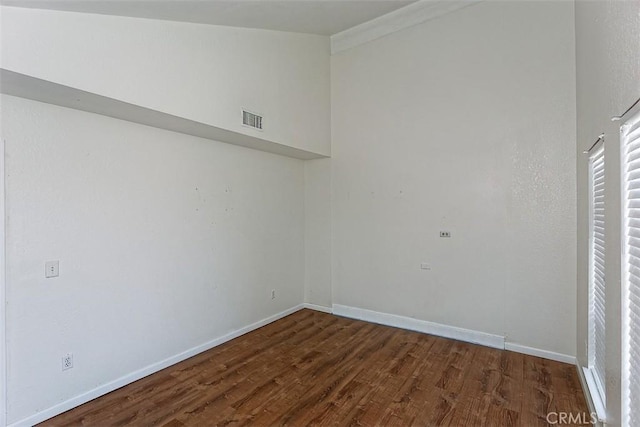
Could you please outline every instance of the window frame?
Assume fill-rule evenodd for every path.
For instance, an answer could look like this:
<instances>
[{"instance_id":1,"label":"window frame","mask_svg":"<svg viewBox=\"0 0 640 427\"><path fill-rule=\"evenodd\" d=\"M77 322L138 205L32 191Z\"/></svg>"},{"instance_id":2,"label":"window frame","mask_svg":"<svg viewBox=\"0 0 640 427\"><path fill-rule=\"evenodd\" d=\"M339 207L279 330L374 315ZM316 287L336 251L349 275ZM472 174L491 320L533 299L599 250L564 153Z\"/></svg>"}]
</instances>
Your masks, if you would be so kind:
<instances>
[{"instance_id":1,"label":"window frame","mask_svg":"<svg viewBox=\"0 0 640 427\"><path fill-rule=\"evenodd\" d=\"M622 219L621 236L621 279L621 360L621 421L623 426L630 426L631 406L630 394L631 384L631 323L630 298L631 284L629 270L629 252L630 245L627 245L629 212L627 206L628 194L627 185L628 181L627 160L628 128L638 124L636 130L640 128L640 108L631 108L623 115L625 117L620 126L621 186L621 215ZM640 419L640 409L636 408L633 414ZM636 323L638 337L640 337L640 321ZM640 357L638 357L637 363L640 364ZM635 170L640 172L640 166ZM640 261L640 255L636 258ZM640 141L640 137L635 140Z\"/></svg>"},{"instance_id":2,"label":"window frame","mask_svg":"<svg viewBox=\"0 0 640 427\"><path fill-rule=\"evenodd\" d=\"M595 239L596 229L595 211L596 207L595 198L596 188L594 162L600 157L602 157L602 168L604 176L601 183L606 186L606 162L604 142L602 138L593 148L589 158L589 327L588 350L588 364L590 369L596 369L594 365L598 362L605 363L605 360L598 361L595 347L597 343L591 341L597 339L595 328L596 327L594 314L596 302L595 297L596 286L595 257L596 246ZM605 407L606 407L606 378L600 378L598 375L594 375L600 396ZM603 269L601 278L603 282L603 291L606 291L605 272ZM605 242L603 241L602 249L603 251L603 256L606 256ZM606 230L602 230L603 237L606 238ZM604 221L603 227L606 227L606 215ZM606 333L606 323L605 323L603 332ZM604 199L601 206L604 210ZM605 341L602 345L606 345L606 338Z\"/></svg>"},{"instance_id":3,"label":"window frame","mask_svg":"<svg viewBox=\"0 0 640 427\"><path fill-rule=\"evenodd\" d=\"M595 326L596 328L595 307L596 276L595 255L596 247L595 230L596 226L595 215L595 201L596 193L595 169L594 165L598 158L602 158L602 176L603 193L606 193L606 153L604 143L604 134L597 141L587 153L588 157L588 223L589 227L588 234L588 308L587 366L583 370L589 393L593 401L599 421L605 421L606 413L606 378L600 378L597 372L605 373L606 359L606 353L604 356L605 360L597 360ZM604 264L602 269L603 292L606 288ZM605 341L602 345L606 347L606 326L605 322L602 337ZM602 245L603 257L605 256L605 247L606 243L603 239ZM604 217L605 202L603 198L602 205ZM599 362L602 369L598 370L595 365ZM603 229L602 234L606 239L606 229ZM606 216L604 222L603 227L606 227Z\"/></svg>"}]
</instances>

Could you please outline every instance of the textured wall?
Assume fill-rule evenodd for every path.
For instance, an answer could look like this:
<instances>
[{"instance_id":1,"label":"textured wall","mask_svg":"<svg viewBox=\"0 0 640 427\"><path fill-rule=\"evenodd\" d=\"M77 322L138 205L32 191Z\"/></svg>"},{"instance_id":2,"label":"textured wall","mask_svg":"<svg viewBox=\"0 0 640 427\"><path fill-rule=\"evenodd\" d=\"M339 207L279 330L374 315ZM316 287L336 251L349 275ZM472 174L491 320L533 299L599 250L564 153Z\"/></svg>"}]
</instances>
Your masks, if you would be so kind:
<instances>
[{"instance_id":1,"label":"textured wall","mask_svg":"<svg viewBox=\"0 0 640 427\"><path fill-rule=\"evenodd\" d=\"M331 159L319 159L305 162L305 302L329 308L332 306L331 282Z\"/></svg>"},{"instance_id":2,"label":"textured wall","mask_svg":"<svg viewBox=\"0 0 640 427\"><path fill-rule=\"evenodd\" d=\"M640 95L640 1L615 1L576 2L577 124L578 241L578 278L578 317L577 330L578 361L581 366L587 365L588 303L588 272L589 264L588 241L588 157L581 153L590 147L601 133L605 132L606 180L605 210L606 223L605 262L606 278L606 347L607 351L606 370L606 384L608 425L616 426L621 424L620 392L621 388L621 312L620 203L620 159L619 122L611 122L610 117L622 114Z\"/></svg>"},{"instance_id":3,"label":"textured wall","mask_svg":"<svg viewBox=\"0 0 640 427\"><path fill-rule=\"evenodd\" d=\"M165 131L64 108L2 96L2 135L6 142L7 190L7 253L8 419L12 423L124 376L303 302L304 260L304 167L302 161ZM60 277L44 279L44 261L60 259ZM73 351L75 367L61 372L61 356ZM271 300L271 289L276 289L277 299Z\"/></svg>"},{"instance_id":4,"label":"textured wall","mask_svg":"<svg viewBox=\"0 0 640 427\"><path fill-rule=\"evenodd\" d=\"M573 3L569 2L485 2L332 56L333 302L507 336L509 342L573 356L575 352L575 91ZM451 231L452 238L439 238L439 230ZM420 270L420 262L431 263L431 270Z\"/></svg>"}]
</instances>

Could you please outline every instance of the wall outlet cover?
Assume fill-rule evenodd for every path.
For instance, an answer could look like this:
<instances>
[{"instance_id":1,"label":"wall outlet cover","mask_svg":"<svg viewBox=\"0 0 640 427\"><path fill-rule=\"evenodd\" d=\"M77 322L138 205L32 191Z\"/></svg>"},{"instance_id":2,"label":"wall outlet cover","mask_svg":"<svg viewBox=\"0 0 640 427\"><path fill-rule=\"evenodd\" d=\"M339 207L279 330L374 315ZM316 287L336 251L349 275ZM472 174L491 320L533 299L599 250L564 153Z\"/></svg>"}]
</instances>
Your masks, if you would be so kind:
<instances>
[{"instance_id":1,"label":"wall outlet cover","mask_svg":"<svg viewBox=\"0 0 640 427\"><path fill-rule=\"evenodd\" d=\"M59 261L55 260L57 261L49 261L45 262L45 278L59 277Z\"/></svg>"}]
</instances>

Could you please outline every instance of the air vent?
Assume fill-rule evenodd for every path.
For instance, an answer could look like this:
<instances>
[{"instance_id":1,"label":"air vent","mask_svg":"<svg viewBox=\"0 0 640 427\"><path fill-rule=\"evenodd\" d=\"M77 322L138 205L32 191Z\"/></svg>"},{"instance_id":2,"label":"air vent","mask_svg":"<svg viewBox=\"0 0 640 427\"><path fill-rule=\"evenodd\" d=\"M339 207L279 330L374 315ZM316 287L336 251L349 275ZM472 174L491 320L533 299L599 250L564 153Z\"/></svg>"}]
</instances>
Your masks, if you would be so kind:
<instances>
[{"instance_id":1,"label":"air vent","mask_svg":"<svg viewBox=\"0 0 640 427\"><path fill-rule=\"evenodd\" d=\"M262 123L263 117L254 113L244 110L242 110L242 115L243 125L254 128L260 130L264 128Z\"/></svg>"}]
</instances>

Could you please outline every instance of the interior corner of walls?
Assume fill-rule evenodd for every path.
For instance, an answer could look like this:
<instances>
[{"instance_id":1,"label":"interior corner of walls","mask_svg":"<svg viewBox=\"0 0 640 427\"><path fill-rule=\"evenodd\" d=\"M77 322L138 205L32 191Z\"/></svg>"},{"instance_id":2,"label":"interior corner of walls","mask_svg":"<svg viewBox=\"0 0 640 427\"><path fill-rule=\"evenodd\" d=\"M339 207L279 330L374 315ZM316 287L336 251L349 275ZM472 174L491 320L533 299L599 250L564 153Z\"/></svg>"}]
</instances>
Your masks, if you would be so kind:
<instances>
[{"instance_id":1,"label":"interior corner of walls","mask_svg":"<svg viewBox=\"0 0 640 427\"><path fill-rule=\"evenodd\" d=\"M233 331L207 342L135 371L64 401L53 406L39 411L32 415L12 423L8 427L25 427L32 426L106 394L161 370L169 367L196 355L276 321L296 312L304 308L304 304L299 304L285 310Z\"/></svg>"},{"instance_id":2,"label":"interior corner of walls","mask_svg":"<svg viewBox=\"0 0 640 427\"><path fill-rule=\"evenodd\" d=\"M304 256L303 163L298 160L224 144L40 102L2 95L2 135L7 141L7 194L11 201L6 212L31 224L26 235L39 235L39 239L12 232L12 227L20 227L21 222L7 222L7 257L10 267L6 282L24 281L25 286L9 287L9 299L19 302L15 311L8 307L9 358L22 361L12 366L8 393L9 423L18 420L142 368L292 306L303 306ZM71 349L78 360L96 360L99 370L78 364L68 376L58 378L55 364L48 363ZM39 265L49 259L59 259L65 268L61 270L62 290L46 286ZM104 277L92 276L93 288L100 289L100 299L83 291L83 277L105 262L119 266L114 273ZM88 313L95 319L97 328L111 332L88 337L81 320ZM28 301L35 314L25 321L19 301ZM172 159L173 173L153 166L162 164L163 159ZM119 359L94 358L109 347ZM32 298L38 288L58 302L46 305L50 298ZM18 251L18 235L29 244L30 251ZM110 307L114 305L133 314L125 319ZM43 339L57 343L32 352ZM46 209L35 209L26 201L33 197ZM163 307L171 307L175 315L167 317ZM119 164L118 173L113 175L109 165ZM277 299L269 298L272 289L277 289ZM146 326L151 318L156 326L150 330ZM139 295L145 295L146 304L140 305ZM42 167L41 162L57 165L53 168ZM36 335L22 332L37 329Z\"/></svg>"},{"instance_id":3,"label":"interior corner of walls","mask_svg":"<svg viewBox=\"0 0 640 427\"><path fill-rule=\"evenodd\" d=\"M303 305L303 308L311 309L312 310L331 314L334 312L333 311L332 307L328 306L310 303L305 302Z\"/></svg>"},{"instance_id":4,"label":"interior corner of walls","mask_svg":"<svg viewBox=\"0 0 640 427\"><path fill-rule=\"evenodd\" d=\"M331 180L330 159L318 159L304 162L305 168L305 193L304 197L305 209L305 277L304 290L306 303L327 306L331 304L331 198L330 184Z\"/></svg>"}]
</instances>

